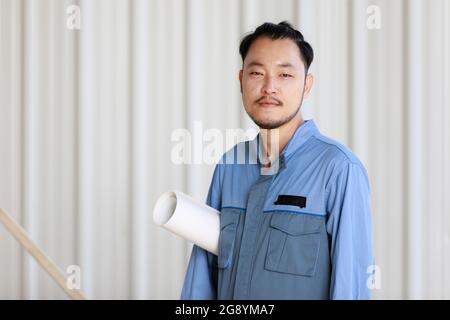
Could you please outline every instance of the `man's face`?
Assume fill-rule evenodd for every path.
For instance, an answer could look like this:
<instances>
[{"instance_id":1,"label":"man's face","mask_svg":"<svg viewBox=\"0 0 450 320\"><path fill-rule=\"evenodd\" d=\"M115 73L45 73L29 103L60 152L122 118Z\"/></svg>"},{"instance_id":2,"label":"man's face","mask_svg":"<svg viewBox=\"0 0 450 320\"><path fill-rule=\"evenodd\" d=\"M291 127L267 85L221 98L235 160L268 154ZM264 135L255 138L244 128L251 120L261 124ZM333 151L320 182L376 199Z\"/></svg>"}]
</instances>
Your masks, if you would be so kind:
<instances>
[{"instance_id":1,"label":"man's face","mask_svg":"<svg viewBox=\"0 0 450 320\"><path fill-rule=\"evenodd\" d=\"M305 78L305 67L300 57L300 51L297 45L290 39L273 40L266 37L262 37L255 40L250 47L239 75L244 106L246 111L251 118L260 128L267 129L277 128L291 121L298 113L304 96L308 96L312 85L313 79L310 74Z\"/></svg>"}]
</instances>

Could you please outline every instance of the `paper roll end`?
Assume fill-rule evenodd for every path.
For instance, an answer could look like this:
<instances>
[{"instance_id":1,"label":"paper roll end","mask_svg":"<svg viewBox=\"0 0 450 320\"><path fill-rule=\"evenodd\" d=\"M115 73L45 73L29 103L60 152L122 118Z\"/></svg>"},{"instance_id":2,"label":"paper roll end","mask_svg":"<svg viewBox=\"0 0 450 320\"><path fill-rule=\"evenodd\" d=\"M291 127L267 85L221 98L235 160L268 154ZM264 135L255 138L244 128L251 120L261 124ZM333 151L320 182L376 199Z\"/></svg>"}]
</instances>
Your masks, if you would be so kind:
<instances>
[{"instance_id":1,"label":"paper roll end","mask_svg":"<svg viewBox=\"0 0 450 320\"><path fill-rule=\"evenodd\" d=\"M177 205L177 198L175 192L168 191L162 194L158 199L154 207L153 212L153 220L156 225L162 226L168 222L174 213Z\"/></svg>"}]
</instances>

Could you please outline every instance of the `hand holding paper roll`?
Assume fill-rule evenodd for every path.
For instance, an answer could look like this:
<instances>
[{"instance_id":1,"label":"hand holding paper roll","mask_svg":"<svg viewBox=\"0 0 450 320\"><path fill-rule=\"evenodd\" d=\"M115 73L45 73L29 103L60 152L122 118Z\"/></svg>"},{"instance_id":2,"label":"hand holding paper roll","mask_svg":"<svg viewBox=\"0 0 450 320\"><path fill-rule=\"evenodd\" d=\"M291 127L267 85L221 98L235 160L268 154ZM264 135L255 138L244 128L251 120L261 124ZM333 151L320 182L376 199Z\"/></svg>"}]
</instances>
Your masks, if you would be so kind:
<instances>
[{"instance_id":1,"label":"hand holding paper roll","mask_svg":"<svg viewBox=\"0 0 450 320\"><path fill-rule=\"evenodd\" d=\"M179 191L170 191L161 195L158 199L154 207L153 216L155 224L159 225L175 234L218 256L218 246L220 230L220 217L219 212L213 208L201 203L196 202L193 198Z\"/></svg>"}]
</instances>

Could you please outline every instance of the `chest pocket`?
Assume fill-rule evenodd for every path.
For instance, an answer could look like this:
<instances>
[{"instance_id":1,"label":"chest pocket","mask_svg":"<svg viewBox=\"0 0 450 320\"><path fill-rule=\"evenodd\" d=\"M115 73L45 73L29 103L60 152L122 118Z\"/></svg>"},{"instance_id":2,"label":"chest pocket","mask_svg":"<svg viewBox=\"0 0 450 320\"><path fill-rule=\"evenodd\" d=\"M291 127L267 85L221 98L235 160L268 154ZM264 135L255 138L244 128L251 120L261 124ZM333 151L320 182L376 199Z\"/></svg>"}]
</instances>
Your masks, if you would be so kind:
<instances>
[{"instance_id":1,"label":"chest pocket","mask_svg":"<svg viewBox=\"0 0 450 320\"><path fill-rule=\"evenodd\" d=\"M270 233L265 265L265 269L278 272L303 276L314 276L316 268L320 247L320 235L321 227L324 222L320 217L313 217L303 214L284 213L280 212L272 215L270 222Z\"/></svg>"},{"instance_id":2,"label":"chest pocket","mask_svg":"<svg viewBox=\"0 0 450 320\"><path fill-rule=\"evenodd\" d=\"M231 263L232 259L235 241L236 235L236 231L239 219L239 214L238 210L234 209L230 209L222 209L220 217L220 230L219 241L218 264L218 268L228 268Z\"/></svg>"}]
</instances>

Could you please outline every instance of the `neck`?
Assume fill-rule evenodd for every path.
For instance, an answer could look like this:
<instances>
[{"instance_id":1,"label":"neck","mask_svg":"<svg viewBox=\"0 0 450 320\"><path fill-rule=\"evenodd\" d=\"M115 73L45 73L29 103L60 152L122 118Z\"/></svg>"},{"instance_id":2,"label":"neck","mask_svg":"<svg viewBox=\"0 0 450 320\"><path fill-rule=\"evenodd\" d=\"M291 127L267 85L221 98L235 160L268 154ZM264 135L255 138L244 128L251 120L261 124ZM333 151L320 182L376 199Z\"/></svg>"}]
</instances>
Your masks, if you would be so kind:
<instances>
[{"instance_id":1,"label":"neck","mask_svg":"<svg viewBox=\"0 0 450 320\"><path fill-rule=\"evenodd\" d=\"M299 117L292 118L292 120L280 127L275 129L260 129L261 136L261 140L265 151L265 155L268 159L269 163L273 163L278 157L284 149L296 131L304 122L303 118Z\"/></svg>"}]
</instances>

